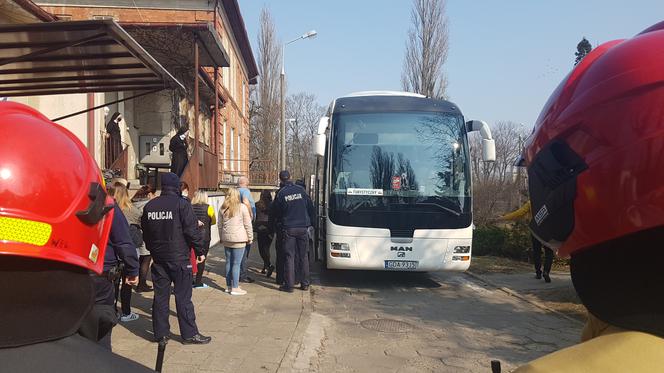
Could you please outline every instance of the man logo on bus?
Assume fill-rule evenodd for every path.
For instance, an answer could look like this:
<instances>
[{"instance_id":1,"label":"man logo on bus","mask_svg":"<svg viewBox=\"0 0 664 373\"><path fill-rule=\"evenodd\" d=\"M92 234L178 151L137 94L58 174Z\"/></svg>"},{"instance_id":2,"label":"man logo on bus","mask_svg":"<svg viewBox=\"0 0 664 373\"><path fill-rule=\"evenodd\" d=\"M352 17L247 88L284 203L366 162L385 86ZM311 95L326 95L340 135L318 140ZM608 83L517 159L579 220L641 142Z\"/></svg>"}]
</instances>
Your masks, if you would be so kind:
<instances>
[{"instance_id":1,"label":"man logo on bus","mask_svg":"<svg viewBox=\"0 0 664 373\"><path fill-rule=\"evenodd\" d=\"M398 252L397 255L398 258L404 258L405 256L405 252Z\"/></svg>"},{"instance_id":2,"label":"man logo on bus","mask_svg":"<svg viewBox=\"0 0 664 373\"><path fill-rule=\"evenodd\" d=\"M412 247L405 247L391 246L391 251L406 252L406 251L411 252L413 251Z\"/></svg>"}]
</instances>

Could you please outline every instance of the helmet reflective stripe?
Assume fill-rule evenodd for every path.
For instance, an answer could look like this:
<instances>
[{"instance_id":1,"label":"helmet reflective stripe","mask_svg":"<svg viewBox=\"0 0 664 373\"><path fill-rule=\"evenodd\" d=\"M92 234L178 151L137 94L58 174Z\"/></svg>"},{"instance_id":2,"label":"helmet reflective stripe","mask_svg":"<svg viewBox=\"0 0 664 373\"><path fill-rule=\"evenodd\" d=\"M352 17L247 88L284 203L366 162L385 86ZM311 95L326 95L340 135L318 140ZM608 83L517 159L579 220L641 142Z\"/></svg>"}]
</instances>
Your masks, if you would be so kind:
<instances>
[{"instance_id":1,"label":"helmet reflective stripe","mask_svg":"<svg viewBox=\"0 0 664 373\"><path fill-rule=\"evenodd\" d=\"M46 223L15 218L7 217L0 217L0 241L7 241L23 243L39 246L44 246L48 241L51 235L52 229L51 225Z\"/></svg>"}]
</instances>

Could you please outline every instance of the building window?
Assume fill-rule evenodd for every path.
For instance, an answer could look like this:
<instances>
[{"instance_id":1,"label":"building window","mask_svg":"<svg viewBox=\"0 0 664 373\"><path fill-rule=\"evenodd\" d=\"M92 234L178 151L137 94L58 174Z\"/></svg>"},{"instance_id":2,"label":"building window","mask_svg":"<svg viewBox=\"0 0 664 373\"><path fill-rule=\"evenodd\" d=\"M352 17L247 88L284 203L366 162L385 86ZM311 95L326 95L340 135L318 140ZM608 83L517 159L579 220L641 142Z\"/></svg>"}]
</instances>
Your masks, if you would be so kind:
<instances>
[{"instance_id":1,"label":"building window","mask_svg":"<svg viewBox=\"0 0 664 373\"><path fill-rule=\"evenodd\" d=\"M112 15L93 15L92 18L94 20L116 20L117 22L117 17L116 17Z\"/></svg>"},{"instance_id":2,"label":"building window","mask_svg":"<svg viewBox=\"0 0 664 373\"><path fill-rule=\"evenodd\" d=\"M231 127L230 132L230 136L231 140L230 145L230 160L231 158L230 166L231 172L232 170L233 172L234 168L235 152L234 142L235 136L235 132L234 128Z\"/></svg>"},{"instance_id":3,"label":"building window","mask_svg":"<svg viewBox=\"0 0 664 373\"><path fill-rule=\"evenodd\" d=\"M227 142L227 129L226 122L224 119L223 126L223 133L222 138L223 136L222 150L222 154L224 161L224 169L228 169L228 162L226 150Z\"/></svg>"},{"instance_id":4,"label":"building window","mask_svg":"<svg viewBox=\"0 0 664 373\"><path fill-rule=\"evenodd\" d=\"M238 147L237 145L238 152L237 167L238 171L242 171L241 164L242 153L241 150L241 135L238 135Z\"/></svg>"},{"instance_id":5,"label":"building window","mask_svg":"<svg viewBox=\"0 0 664 373\"><path fill-rule=\"evenodd\" d=\"M243 78L242 81L242 90L241 94L242 112L243 116L247 117L246 116L246 112L245 93L245 89L246 91L245 82Z\"/></svg>"},{"instance_id":6,"label":"building window","mask_svg":"<svg viewBox=\"0 0 664 373\"><path fill-rule=\"evenodd\" d=\"M232 87L231 94L233 97L236 103L238 102L237 95L237 75L236 70L233 66L232 64L231 69L231 83Z\"/></svg>"},{"instance_id":7,"label":"building window","mask_svg":"<svg viewBox=\"0 0 664 373\"><path fill-rule=\"evenodd\" d=\"M222 67L222 78L224 87L228 90L230 90L230 68L228 67Z\"/></svg>"}]
</instances>

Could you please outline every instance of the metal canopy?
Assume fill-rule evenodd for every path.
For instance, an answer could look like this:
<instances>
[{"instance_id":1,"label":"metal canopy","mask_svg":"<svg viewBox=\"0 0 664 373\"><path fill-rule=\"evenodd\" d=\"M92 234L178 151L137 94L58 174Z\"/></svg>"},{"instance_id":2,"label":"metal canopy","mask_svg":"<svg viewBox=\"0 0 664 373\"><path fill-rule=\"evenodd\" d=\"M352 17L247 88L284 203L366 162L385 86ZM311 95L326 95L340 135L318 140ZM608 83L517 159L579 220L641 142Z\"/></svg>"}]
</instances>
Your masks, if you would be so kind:
<instances>
[{"instance_id":1,"label":"metal canopy","mask_svg":"<svg viewBox=\"0 0 664 373\"><path fill-rule=\"evenodd\" d=\"M188 61L193 64L194 43L197 42L202 48L199 60L200 66L211 67L230 67L230 59L216 31L211 23L183 24L143 23L123 23L123 27L147 50L159 61L166 65L175 61Z\"/></svg>"},{"instance_id":2,"label":"metal canopy","mask_svg":"<svg viewBox=\"0 0 664 373\"><path fill-rule=\"evenodd\" d=\"M230 67L229 58L212 23L181 24L145 23L122 23L123 28L153 56L161 64L171 72L190 89L195 87L196 74L202 79L203 84L199 84L199 94L203 101L211 105L215 103L215 84L210 76L211 71L206 72L202 67ZM218 98L223 102L229 99L218 89L219 93ZM198 60L196 60L196 51L198 47ZM193 96L194 92L188 91Z\"/></svg>"},{"instance_id":3,"label":"metal canopy","mask_svg":"<svg viewBox=\"0 0 664 373\"><path fill-rule=\"evenodd\" d=\"M5 97L96 92L154 90L169 88L185 88L123 29L113 20L87 21L57 22L0 26L0 95Z\"/></svg>"}]
</instances>

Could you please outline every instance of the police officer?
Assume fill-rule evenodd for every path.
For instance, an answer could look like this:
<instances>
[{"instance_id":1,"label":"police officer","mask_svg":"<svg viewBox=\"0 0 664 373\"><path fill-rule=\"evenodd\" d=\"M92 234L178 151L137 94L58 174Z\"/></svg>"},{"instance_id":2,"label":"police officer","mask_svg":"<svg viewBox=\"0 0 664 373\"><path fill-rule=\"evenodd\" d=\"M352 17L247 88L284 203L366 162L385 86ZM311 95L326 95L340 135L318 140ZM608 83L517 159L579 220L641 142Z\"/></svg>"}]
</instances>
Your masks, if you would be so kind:
<instances>
[{"instance_id":1,"label":"police officer","mask_svg":"<svg viewBox=\"0 0 664 373\"><path fill-rule=\"evenodd\" d=\"M85 146L63 127L56 125L34 109L17 103L0 102L0 126L4 134L0 137L0 257L0 293L2 297L0 308L0 372L150 372L146 367L114 354L96 342L107 333L115 317L112 307L106 307L112 317L100 317L99 308L94 306L95 288L91 273L102 274L106 251L108 238L117 212L103 187L101 173ZM57 187L57 198L52 194L54 183Z\"/></svg>"},{"instance_id":2,"label":"police officer","mask_svg":"<svg viewBox=\"0 0 664 373\"><path fill-rule=\"evenodd\" d=\"M114 215L113 213L112 224L104 257L103 270L101 275L92 274L95 291L95 303L97 307L112 307L115 312L115 301L118 295L117 292L119 287L115 284L123 281L129 285L138 285L138 257L137 252L130 236L128 223L120 208L114 202L113 207ZM111 329L99 341L99 343L110 350L111 348ZM109 322L113 325L117 324L117 320L110 319ZM110 314L107 312L102 312L102 314ZM125 276L121 276L124 272Z\"/></svg>"},{"instance_id":3,"label":"police officer","mask_svg":"<svg viewBox=\"0 0 664 373\"><path fill-rule=\"evenodd\" d=\"M211 337L204 336L199 333L195 320L194 306L191 300L193 275L190 259L190 248L193 247L199 264L205 260L203 237L198 228L198 224L191 205L180 195L180 181L177 175L173 173L162 174L162 194L146 204L143 211L142 224L146 246L153 258L152 275L154 288L153 311L152 310L154 336L157 341L163 341L169 339L170 327L168 320L171 282L174 286L178 321L184 344L205 344L211 342Z\"/></svg>"},{"instance_id":4,"label":"police officer","mask_svg":"<svg viewBox=\"0 0 664 373\"><path fill-rule=\"evenodd\" d=\"M276 276L276 284L280 285L284 285L284 261L283 246L282 223L279 216L278 218L275 214L275 205L273 202L270 208L268 225L274 229L276 237L275 242L276 260L275 258ZM285 186L284 182L280 180L279 187L275 194L275 199L283 187Z\"/></svg>"},{"instance_id":5,"label":"police officer","mask_svg":"<svg viewBox=\"0 0 664 373\"><path fill-rule=\"evenodd\" d=\"M284 268L284 284L278 289L287 292L292 292L294 286L296 273L299 274L300 286L301 290L307 290L309 286L308 236L308 230L314 220L314 206L306 191L300 186L293 184L288 170L280 171L279 177L284 186L277 194L273 205L275 218L280 222L282 232Z\"/></svg>"}]
</instances>

